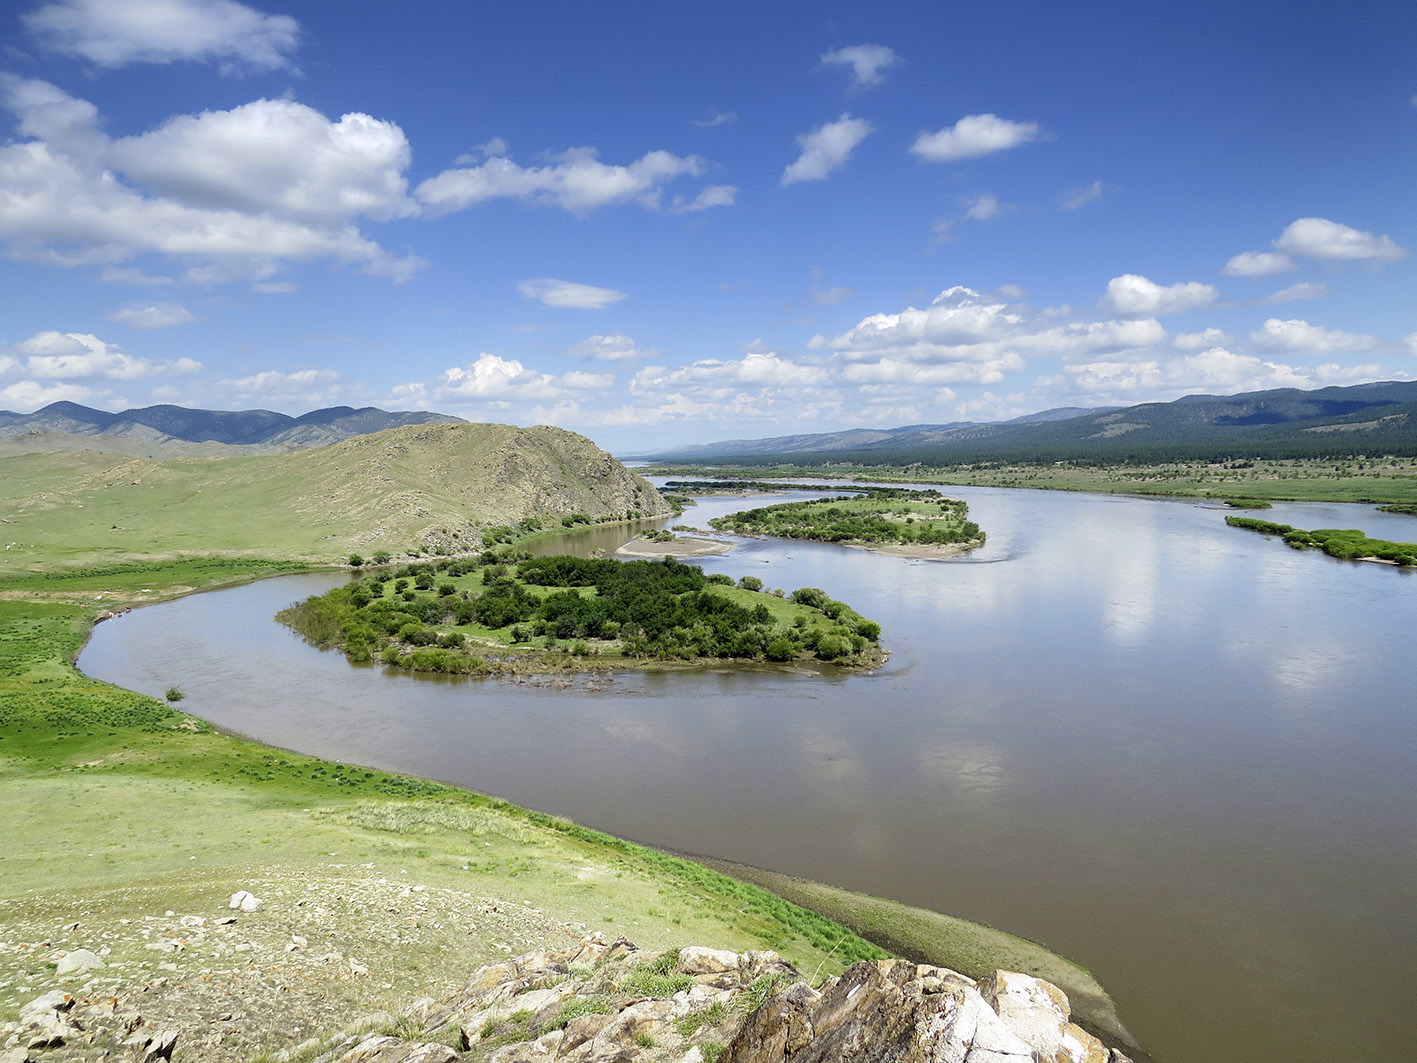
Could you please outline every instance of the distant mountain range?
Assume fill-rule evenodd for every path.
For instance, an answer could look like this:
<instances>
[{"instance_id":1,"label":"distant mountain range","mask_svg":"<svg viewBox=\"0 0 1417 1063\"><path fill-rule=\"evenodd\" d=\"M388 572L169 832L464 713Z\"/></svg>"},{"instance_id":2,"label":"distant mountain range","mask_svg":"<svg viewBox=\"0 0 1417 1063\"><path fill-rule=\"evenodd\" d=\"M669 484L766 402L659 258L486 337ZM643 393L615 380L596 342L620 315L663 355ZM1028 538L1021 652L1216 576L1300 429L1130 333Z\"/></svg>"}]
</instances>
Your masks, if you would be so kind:
<instances>
[{"instance_id":1,"label":"distant mountain range","mask_svg":"<svg viewBox=\"0 0 1417 1063\"><path fill-rule=\"evenodd\" d=\"M79 447L151 456L187 456L197 454L224 454L236 451L283 452L327 445L389 428L434 423L464 423L461 418L426 412L388 412L374 407L356 408L341 406L317 410L295 417L266 410L214 411L161 404L112 414L69 402L55 402L29 415L0 410L0 441L5 443L4 451L75 449Z\"/></svg>"},{"instance_id":2,"label":"distant mountain range","mask_svg":"<svg viewBox=\"0 0 1417 1063\"><path fill-rule=\"evenodd\" d=\"M1356 453L1417 454L1417 382L1381 382L1314 390L1280 389L1224 396L1193 395L1171 402L1093 409L1059 408L1000 423L960 422L728 441L655 452L642 457L660 461L814 464L829 461L877 465L939 464L956 462L1065 460L1191 460L1245 457L1298 457Z\"/></svg>"}]
</instances>

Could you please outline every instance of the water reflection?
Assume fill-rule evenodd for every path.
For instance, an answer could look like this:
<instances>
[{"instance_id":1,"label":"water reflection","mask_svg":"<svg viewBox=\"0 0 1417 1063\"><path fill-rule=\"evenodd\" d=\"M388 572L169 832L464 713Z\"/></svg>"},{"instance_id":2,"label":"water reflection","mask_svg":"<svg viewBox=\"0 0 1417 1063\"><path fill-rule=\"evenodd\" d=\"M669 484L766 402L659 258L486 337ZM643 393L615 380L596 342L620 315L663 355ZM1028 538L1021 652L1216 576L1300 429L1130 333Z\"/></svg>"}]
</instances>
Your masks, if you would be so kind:
<instances>
[{"instance_id":1,"label":"water reflection","mask_svg":"<svg viewBox=\"0 0 1417 1063\"><path fill-rule=\"evenodd\" d=\"M339 655L314 652L268 617L322 583L305 577L184 599L100 626L80 662L87 672L157 695L177 682L195 713L284 746L449 779L634 838L739 859L984 920L1047 943L1085 963L1120 999L1127 1022L1166 1061L1417 1058L1405 987L1417 941L1417 721L1410 709L1417 664L1409 650L1414 583L1386 567L1341 563L1228 528L1215 507L1151 500L960 488L990 540L974 561L921 564L818 544L740 540L731 554L701 560L706 571L756 575L782 590L818 585L883 624L892 660L877 676L797 676L768 669L619 675L602 689L423 679L350 667ZM1300 527L1357 526L1381 533L1368 507L1294 507L1273 517ZM676 521L696 524L745 505L742 499L708 499ZM622 528L577 531L579 548L614 549Z\"/></svg>"}]
</instances>

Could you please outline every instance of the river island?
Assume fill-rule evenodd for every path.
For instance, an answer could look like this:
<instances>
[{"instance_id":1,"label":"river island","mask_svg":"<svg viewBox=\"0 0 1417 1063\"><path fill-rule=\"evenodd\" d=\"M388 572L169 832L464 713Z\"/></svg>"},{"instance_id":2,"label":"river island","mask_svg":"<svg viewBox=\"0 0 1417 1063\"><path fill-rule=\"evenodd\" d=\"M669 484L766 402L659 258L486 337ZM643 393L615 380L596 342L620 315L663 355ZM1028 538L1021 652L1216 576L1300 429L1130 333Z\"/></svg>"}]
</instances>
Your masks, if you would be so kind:
<instances>
[{"instance_id":1,"label":"river island","mask_svg":"<svg viewBox=\"0 0 1417 1063\"><path fill-rule=\"evenodd\" d=\"M820 664L867 669L884 662L879 626L817 588L767 589L757 577L730 578L670 559L630 561L560 556L504 560L488 551L478 557L452 558L381 569L282 611L278 618L318 645L341 648L354 663L378 662L412 671L472 675L516 675L728 660Z\"/></svg>"}]
</instances>

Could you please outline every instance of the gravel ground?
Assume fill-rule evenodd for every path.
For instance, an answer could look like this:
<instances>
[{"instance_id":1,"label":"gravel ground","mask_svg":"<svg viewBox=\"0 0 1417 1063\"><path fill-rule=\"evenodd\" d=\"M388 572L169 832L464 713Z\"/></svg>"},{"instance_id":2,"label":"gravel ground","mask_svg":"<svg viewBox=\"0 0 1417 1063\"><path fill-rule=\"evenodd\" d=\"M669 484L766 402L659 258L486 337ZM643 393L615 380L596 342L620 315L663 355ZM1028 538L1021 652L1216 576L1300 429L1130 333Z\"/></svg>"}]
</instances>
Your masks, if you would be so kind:
<instances>
[{"instance_id":1,"label":"gravel ground","mask_svg":"<svg viewBox=\"0 0 1417 1063\"><path fill-rule=\"evenodd\" d=\"M249 868L171 878L161 886L101 892L78 906L38 896L0 903L0 1014L13 1017L29 1002L55 990L72 996L60 1045L30 1047L42 1034L18 1021L0 1026L0 1052L28 1049L28 1058L46 1060L101 1060L127 1040L175 1032L174 1059L237 1061L349 1025L362 1016L399 1010L416 995L449 991L479 965L529 950L576 941L585 928L568 928L533 908L468 892L421 884L395 869L330 863L294 881ZM56 964L79 948L100 956L104 966L60 976ZM253 912L233 910L228 902L241 889L262 901Z\"/></svg>"}]
</instances>

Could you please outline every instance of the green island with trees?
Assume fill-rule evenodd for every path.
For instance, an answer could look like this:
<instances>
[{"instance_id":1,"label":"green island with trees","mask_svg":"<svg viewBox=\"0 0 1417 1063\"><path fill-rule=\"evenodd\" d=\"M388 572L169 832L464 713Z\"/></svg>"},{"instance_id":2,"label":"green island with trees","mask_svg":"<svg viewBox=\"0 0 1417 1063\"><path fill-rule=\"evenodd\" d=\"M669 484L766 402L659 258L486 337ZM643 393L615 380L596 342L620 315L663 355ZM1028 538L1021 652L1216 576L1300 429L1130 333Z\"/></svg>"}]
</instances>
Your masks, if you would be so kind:
<instances>
[{"instance_id":1,"label":"green island with trees","mask_svg":"<svg viewBox=\"0 0 1417 1063\"><path fill-rule=\"evenodd\" d=\"M977 524L967 519L967 503L947 498L937 491L888 488L863 488L860 495L781 503L731 514L709 521L719 531L856 545L969 549L982 545L986 536Z\"/></svg>"},{"instance_id":2,"label":"green island with trees","mask_svg":"<svg viewBox=\"0 0 1417 1063\"><path fill-rule=\"evenodd\" d=\"M808 661L869 668L884 662L879 626L817 588L801 588L789 594L766 590L758 577L734 579L673 560L631 561L563 556L510 558L487 551L478 557L442 559L367 572L359 580L293 605L278 618L320 646L339 646L354 663L377 662L414 671L474 675L509 675L729 659L778 663Z\"/></svg>"},{"instance_id":3,"label":"green island with trees","mask_svg":"<svg viewBox=\"0 0 1417 1063\"><path fill-rule=\"evenodd\" d=\"M1417 543L1394 542L1369 538L1363 531L1356 529L1319 529L1311 531L1295 528L1290 525L1237 516L1226 516L1226 523L1230 526L1281 537L1285 543L1296 549L1318 548L1328 555L1341 560L1377 560L1389 562L1402 567L1417 565Z\"/></svg>"}]
</instances>

